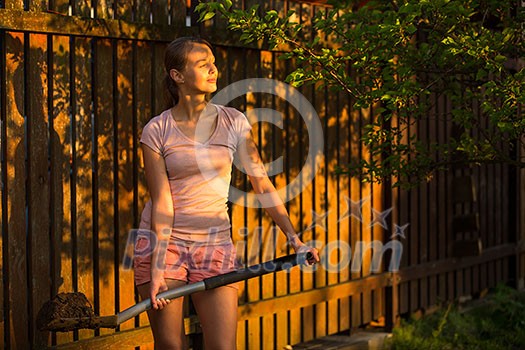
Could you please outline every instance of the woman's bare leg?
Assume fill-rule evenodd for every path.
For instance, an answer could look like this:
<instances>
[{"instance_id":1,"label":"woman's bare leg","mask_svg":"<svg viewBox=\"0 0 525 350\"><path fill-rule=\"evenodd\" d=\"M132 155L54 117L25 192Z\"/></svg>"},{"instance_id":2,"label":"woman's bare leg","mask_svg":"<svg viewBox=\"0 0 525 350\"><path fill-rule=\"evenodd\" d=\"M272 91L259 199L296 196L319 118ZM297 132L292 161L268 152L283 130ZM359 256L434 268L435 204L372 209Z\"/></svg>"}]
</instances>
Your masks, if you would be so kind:
<instances>
[{"instance_id":1,"label":"woman's bare leg","mask_svg":"<svg viewBox=\"0 0 525 350\"><path fill-rule=\"evenodd\" d=\"M173 300L161 310L155 310L151 309L147 311L148 316L153 334L155 343L155 349L164 350L182 350L187 348L184 331L183 312L183 297ZM149 298L149 283L147 283L136 287L142 300ZM170 290L187 284L183 281L169 279L165 280Z\"/></svg>"},{"instance_id":2,"label":"woman's bare leg","mask_svg":"<svg viewBox=\"0 0 525 350\"><path fill-rule=\"evenodd\" d=\"M203 330L204 342L206 350L234 350L236 346L237 315L238 301L238 293L236 289L228 286L225 286L193 294L192 299L200 322Z\"/></svg>"}]
</instances>

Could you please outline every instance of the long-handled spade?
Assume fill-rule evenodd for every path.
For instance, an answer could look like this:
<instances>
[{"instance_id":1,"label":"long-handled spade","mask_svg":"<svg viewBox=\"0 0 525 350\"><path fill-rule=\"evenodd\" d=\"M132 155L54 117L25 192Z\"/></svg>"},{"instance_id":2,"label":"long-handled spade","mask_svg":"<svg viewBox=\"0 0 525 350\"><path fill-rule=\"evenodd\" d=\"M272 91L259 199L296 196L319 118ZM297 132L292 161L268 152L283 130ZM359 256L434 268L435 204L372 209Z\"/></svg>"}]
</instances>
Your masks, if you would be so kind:
<instances>
[{"instance_id":1,"label":"long-handled spade","mask_svg":"<svg viewBox=\"0 0 525 350\"><path fill-rule=\"evenodd\" d=\"M115 328L122 323L151 308L151 302L149 298L126 309L114 315L106 316L96 316L87 298L81 293L61 293L43 305L37 316L37 327L41 330L60 331L64 332L79 329ZM244 268L224 274L204 279L204 280L160 293L157 298L172 299L215 288L292 267L299 264L303 264L311 258L311 253L289 255L270 261Z\"/></svg>"}]
</instances>

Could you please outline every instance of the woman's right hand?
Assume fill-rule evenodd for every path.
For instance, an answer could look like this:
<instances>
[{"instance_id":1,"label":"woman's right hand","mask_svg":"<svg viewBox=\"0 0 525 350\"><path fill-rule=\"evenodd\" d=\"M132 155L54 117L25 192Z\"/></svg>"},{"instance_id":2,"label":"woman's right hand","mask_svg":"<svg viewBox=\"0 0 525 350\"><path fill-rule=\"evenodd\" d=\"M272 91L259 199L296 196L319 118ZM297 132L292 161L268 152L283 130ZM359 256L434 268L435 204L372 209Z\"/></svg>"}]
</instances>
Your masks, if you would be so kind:
<instances>
[{"instance_id":1,"label":"woman's right hand","mask_svg":"<svg viewBox=\"0 0 525 350\"><path fill-rule=\"evenodd\" d=\"M170 303L170 300L162 298L158 299L156 295L169 289L164 278L163 271L157 269L153 269L152 272L150 286L150 296L153 309L157 310L161 310Z\"/></svg>"}]
</instances>

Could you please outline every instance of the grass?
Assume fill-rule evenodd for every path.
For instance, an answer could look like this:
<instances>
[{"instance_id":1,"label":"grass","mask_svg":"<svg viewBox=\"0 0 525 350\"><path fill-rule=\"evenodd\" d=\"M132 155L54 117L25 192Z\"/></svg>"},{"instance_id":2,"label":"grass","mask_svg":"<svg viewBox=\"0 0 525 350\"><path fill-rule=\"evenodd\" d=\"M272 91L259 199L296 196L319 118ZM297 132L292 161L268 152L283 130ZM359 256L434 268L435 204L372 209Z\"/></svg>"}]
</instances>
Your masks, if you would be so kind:
<instances>
[{"instance_id":1,"label":"grass","mask_svg":"<svg viewBox=\"0 0 525 350\"><path fill-rule=\"evenodd\" d=\"M510 349L514 350L525 349L525 293L516 290L506 286L498 286L490 295L476 305L462 311L455 304L451 304L446 308L417 320L404 321L401 326L393 330L393 336L389 341L389 348L397 350L413 349L438 350L456 349L497 350Z\"/></svg>"}]
</instances>

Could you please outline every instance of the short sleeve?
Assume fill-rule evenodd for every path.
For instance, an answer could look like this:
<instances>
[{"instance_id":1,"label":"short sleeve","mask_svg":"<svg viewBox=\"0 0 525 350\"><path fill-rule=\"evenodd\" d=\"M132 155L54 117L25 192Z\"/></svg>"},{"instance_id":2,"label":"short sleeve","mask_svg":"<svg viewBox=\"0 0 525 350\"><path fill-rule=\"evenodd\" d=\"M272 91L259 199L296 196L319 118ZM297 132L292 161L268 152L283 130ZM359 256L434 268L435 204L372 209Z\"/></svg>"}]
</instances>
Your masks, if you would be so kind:
<instances>
[{"instance_id":1,"label":"short sleeve","mask_svg":"<svg viewBox=\"0 0 525 350\"><path fill-rule=\"evenodd\" d=\"M243 113L239 112L237 117L235 121L236 126L237 140L237 145L238 145L246 139L249 133L252 129L252 127L249 121L245 115Z\"/></svg>"},{"instance_id":2,"label":"short sleeve","mask_svg":"<svg viewBox=\"0 0 525 350\"><path fill-rule=\"evenodd\" d=\"M162 154L164 150L162 139L161 124L158 119L159 118L154 118L147 123L143 130L140 142L148 146L155 152L159 154Z\"/></svg>"}]
</instances>

